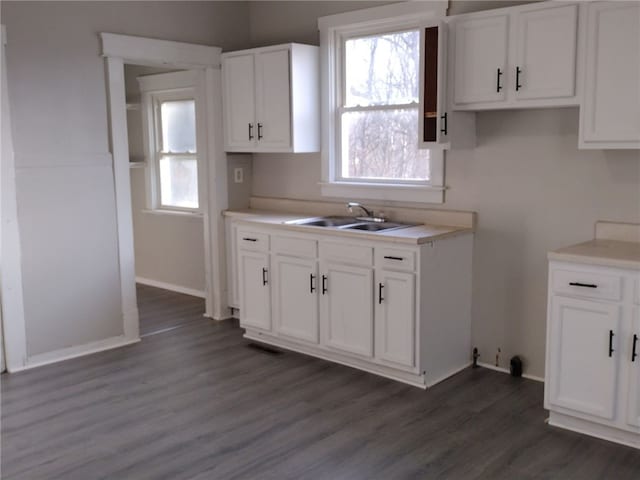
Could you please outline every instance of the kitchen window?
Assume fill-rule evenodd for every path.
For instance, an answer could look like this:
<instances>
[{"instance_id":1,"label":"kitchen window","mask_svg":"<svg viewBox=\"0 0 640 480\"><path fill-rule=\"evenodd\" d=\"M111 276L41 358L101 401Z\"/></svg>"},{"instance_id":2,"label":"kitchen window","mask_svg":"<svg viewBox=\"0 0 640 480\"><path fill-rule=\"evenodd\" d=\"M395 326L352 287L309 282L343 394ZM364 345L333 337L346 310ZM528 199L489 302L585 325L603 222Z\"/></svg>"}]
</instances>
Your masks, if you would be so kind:
<instances>
[{"instance_id":1,"label":"kitchen window","mask_svg":"<svg viewBox=\"0 0 640 480\"><path fill-rule=\"evenodd\" d=\"M191 72L178 72L170 74L162 74L155 76L141 77L139 81L143 92L143 118L146 136L146 153L148 164L147 184L148 188L148 206L150 210L182 213L198 213L200 209L199 189L195 88L183 88L184 79ZM171 79L181 80L172 86Z\"/></svg>"},{"instance_id":2,"label":"kitchen window","mask_svg":"<svg viewBox=\"0 0 640 480\"><path fill-rule=\"evenodd\" d=\"M323 195L342 197L443 203L443 152L439 149L419 149L419 106L421 27L427 19L433 19L437 14L431 5L408 4L394 5L394 9L381 7L322 18L319 23L323 53L323 130L323 180L321 184Z\"/></svg>"}]
</instances>

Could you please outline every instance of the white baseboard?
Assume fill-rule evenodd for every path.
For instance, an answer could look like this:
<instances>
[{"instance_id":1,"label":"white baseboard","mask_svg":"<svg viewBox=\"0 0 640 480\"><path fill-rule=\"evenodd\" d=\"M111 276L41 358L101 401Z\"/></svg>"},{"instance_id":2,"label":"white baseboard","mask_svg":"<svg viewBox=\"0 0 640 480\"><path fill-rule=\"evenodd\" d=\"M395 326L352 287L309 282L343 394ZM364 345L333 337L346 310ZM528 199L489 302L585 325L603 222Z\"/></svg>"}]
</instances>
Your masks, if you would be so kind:
<instances>
[{"instance_id":1,"label":"white baseboard","mask_svg":"<svg viewBox=\"0 0 640 480\"><path fill-rule=\"evenodd\" d=\"M123 336L118 336L82 345L70 347L54 351L28 357L24 366L17 368L11 368L8 372L13 373L63 361L87 355L121 347L139 342L141 338L127 338Z\"/></svg>"},{"instance_id":2,"label":"white baseboard","mask_svg":"<svg viewBox=\"0 0 640 480\"><path fill-rule=\"evenodd\" d=\"M510 370L506 368L497 366L482 362L477 362L478 366L503 373L510 374ZM522 377L527 379L544 383L544 378L528 374L523 373Z\"/></svg>"},{"instance_id":3,"label":"white baseboard","mask_svg":"<svg viewBox=\"0 0 640 480\"><path fill-rule=\"evenodd\" d=\"M136 276L136 283L140 283L140 284L154 287L185 294L201 298L206 298L206 293L202 291L160 281L158 281Z\"/></svg>"},{"instance_id":4,"label":"white baseboard","mask_svg":"<svg viewBox=\"0 0 640 480\"><path fill-rule=\"evenodd\" d=\"M552 411L549 412L548 424L554 427L563 428L574 432L591 436L635 448L640 450L640 436L636 433L597 423Z\"/></svg>"}]
</instances>

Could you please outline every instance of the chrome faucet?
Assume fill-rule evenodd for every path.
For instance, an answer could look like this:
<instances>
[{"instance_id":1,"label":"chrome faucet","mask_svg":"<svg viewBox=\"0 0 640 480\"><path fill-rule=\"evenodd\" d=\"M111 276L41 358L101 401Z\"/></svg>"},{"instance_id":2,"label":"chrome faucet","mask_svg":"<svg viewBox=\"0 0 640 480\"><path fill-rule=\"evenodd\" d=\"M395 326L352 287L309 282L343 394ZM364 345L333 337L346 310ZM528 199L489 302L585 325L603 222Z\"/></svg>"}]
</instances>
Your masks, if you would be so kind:
<instances>
[{"instance_id":1,"label":"chrome faucet","mask_svg":"<svg viewBox=\"0 0 640 480\"><path fill-rule=\"evenodd\" d=\"M373 212L361 204L356 202L350 202L346 205L350 213L353 213L353 208L359 208L364 212L367 217L372 217L374 216Z\"/></svg>"},{"instance_id":2,"label":"chrome faucet","mask_svg":"<svg viewBox=\"0 0 640 480\"><path fill-rule=\"evenodd\" d=\"M375 216L373 211L361 204L356 202L349 202L347 205L349 212L352 213L354 208L359 208L365 213L365 217L361 216L360 217L356 216L356 219L361 220L377 222L384 222L387 220L383 216L377 217Z\"/></svg>"}]
</instances>

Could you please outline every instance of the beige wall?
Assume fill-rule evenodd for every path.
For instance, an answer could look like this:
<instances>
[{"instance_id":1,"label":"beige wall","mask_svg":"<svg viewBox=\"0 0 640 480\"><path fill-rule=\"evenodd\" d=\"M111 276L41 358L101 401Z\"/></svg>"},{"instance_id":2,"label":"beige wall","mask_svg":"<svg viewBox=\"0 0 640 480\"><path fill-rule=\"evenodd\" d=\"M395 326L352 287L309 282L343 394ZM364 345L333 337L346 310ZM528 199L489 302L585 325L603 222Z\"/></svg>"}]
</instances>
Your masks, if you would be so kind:
<instances>
[{"instance_id":1,"label":"beige wall","mask_svg":"<svg viewBox=\"0 0 640 480\"><path fill-rule=\"evenodd\" d=\"M473 324L472 339L482 355L481 361L493 363L498 347L502 350L501 366L507 367L510 356L520 354L524 358L526 373L544 376L547 269L546 251L591 238L595 221L601 219L640 222L640 159L637 151L581 151L577 149L578 109L562 109L486 112L477 114L477 148L470 151L451 151L446 158L446 183L450 188L443 208L473 210L480 214L474 253ZM253 195L321 200L318 184L321 168L319 154L299 155L253 155ZM339 12L347 4L331 2L310 2L314 5L283 2L256 2L251 4L251 40L254 44L287 38L313 41L317 36L316 16ZM481 9L487 6L504 6L504 2L453 2L452 11L458 13ZM359 8L360 2L352 2L347 9ZM300 25L306 26L307 32L301 32Z\"/></svg>"},{"instance_id":2,"label":"beige wall","mask_svg":"<svg viewBox=\"0 0 640 480\"><path fill-rule=\"evenodd\" d=\"M18 218L21 241L27 348L29 356L96 341L121 334L123 327L120 294L113 172L109 151L104 60L100 56L99 32L109 32L220 46L227 50L248 47L248 5L242 2L26 2L2 1L0 14L7 30L7 67L16 163Z\"/></svg>"}]
</instances>

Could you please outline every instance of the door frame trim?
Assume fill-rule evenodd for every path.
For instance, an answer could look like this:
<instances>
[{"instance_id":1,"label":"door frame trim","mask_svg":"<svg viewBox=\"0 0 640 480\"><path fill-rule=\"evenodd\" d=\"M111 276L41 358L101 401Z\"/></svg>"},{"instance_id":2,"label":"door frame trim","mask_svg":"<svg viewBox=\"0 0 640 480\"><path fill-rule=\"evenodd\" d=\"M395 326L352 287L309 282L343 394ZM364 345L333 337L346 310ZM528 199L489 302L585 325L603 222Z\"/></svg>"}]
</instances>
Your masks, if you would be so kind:
<instances>
[{"instance_id":1,"label":"door frame trim","mask_svg":"<svg viewBox=\"0 0 640 480\"><path fill-rule=\"evenodd\" d=\"M227 169L222 137L221 48L103 32L99 34L102 41L102 52L106 66L110 140L113 157L122 305L125 339L139 339L139 325L135 281L135 263L128 144L124 74L124 64L131 64L169 68L197 70L203 82L198 82L204 99L206 147L203 176L206 180L202 209L204 225L205 275L205 316L220 320L230 318L226 295L226 270L223 221L221 212L227 208Z\"/></svg>"}]
</instances>

